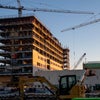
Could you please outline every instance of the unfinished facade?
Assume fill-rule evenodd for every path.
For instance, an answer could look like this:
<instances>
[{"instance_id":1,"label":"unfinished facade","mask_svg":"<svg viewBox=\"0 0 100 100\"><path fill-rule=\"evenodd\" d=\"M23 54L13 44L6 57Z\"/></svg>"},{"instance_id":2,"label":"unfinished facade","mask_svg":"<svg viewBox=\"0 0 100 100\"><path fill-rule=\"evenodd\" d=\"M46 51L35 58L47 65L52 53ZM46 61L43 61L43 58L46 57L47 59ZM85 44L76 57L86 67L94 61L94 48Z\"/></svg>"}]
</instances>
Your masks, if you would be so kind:
<instances>
[{"instance_id":1,"label":"unfinished facade","mask_svg":"<svg viewBox=\"0 0 100 100\"><path fill-rule=\"evenodd\" d=\"M69 50L68 48L64 49L62 47L58 40L54 37L53 36L49 30L35 17L33 16L26 16L22 17L6 18L1 18L0 21L0 57L1 55L0 62L0 75L9 75L13 74L22 75L32 75L34 70L37 68L39 70L62 70L65 63L66 63L66 68L69 67ZM67 57L65 61L64 54L66 54ZM65 52L66 49L66 53L63 52Z\"/></svg>"}]
</instances>

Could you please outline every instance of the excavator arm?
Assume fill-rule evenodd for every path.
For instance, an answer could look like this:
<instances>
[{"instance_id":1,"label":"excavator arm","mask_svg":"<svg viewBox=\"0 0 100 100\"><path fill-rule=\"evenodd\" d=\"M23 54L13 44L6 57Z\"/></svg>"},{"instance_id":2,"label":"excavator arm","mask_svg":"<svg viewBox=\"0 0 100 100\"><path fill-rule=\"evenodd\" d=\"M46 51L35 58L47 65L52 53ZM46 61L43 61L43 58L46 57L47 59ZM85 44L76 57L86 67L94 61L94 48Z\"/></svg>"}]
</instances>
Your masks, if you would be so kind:
<instances>
[{"instance_id":1,"label":"excavator arm","mask_svg":"<svg viewBox=\"0 0 100 100\"><path fill-rule=\"evenodd\" d=\"M56 98L56 93L58 89L57 90L56 86L53 85L47 80L43 77L37 76L33 76L35 77L27 78L20 78L19 81L19 85L20 91L21 97L20 95L21 99L21 100L25 100L23 99L27 100L32 99L36 99L41 100L42 97L43 99L44 100L48 98L48 100ZM34 85L35 83L36 81L36 86Z\"/></svg>"}]
</instances>

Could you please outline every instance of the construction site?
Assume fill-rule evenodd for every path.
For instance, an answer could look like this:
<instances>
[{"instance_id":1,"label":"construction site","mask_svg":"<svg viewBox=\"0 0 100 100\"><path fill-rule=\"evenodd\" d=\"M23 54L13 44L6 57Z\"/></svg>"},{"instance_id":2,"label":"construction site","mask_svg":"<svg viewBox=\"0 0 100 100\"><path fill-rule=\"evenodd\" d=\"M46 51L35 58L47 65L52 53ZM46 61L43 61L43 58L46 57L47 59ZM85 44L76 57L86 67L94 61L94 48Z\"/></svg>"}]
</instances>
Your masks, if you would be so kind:
<instances>
[{"instance_id":1,"label":"construction site","mask_svg":"<svg viewBox=\"0 0 100 100\"><path fill-rule=\"evenodd\" d=\"M16 0L18 4L18 7L11 6L7 6L2 4L0 4L0 8L5 9L18 10L18 16L2 17L0 19L0 100L54 100L77 100L77 98L79 98L78 100L89 100L100 100L100 62L98 61L85 62L82 69L76 69L82 61L86 55L86 53L83 54L79 59L73 68L71 70L70 59L70 49L67 47L63 47L61 43L46 26L34 15L22 15L22 10L37 11L49 12L64 13L85 14L93 14L92 12L78 11L61 10L47 9L31 9L27 8L27 9L23 6L21 6L20 0ZM94 23L94 21L85 24L81 24L77 26L70 28L62 30L63 33L63 31L72 30L78 28L82 26Z\"/></svg>"}]
</instances>

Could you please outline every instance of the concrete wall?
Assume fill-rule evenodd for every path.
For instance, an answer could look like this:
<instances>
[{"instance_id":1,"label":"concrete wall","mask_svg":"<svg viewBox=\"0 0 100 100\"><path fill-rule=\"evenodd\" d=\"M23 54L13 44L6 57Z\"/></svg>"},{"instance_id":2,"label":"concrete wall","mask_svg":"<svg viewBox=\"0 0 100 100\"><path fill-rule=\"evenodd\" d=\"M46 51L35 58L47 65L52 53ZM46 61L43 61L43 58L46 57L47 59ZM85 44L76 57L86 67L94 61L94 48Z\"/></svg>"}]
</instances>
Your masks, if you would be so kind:
<instances>
[{"instance_id":1,"label":"concrete wall","mask_svg":"<svg viewBox=\"0 0 100 100\"><path fill-rule=\"evenodd\" d=\"M38 71L34 74L37 76L43 76L49 81L53 84L58 85L58 83L60 76L69 75L76 75L77 80L80 80L82 78L84 71L85 70L64 70L62 71ZM100 84L100 69L95 70L97 69L94 69L94 70L96 74L96 76L94 76L86 77L84 81L84 84L92 85L92 86L96 84Z\"/></svg>"},{"instance_id":2,"label":"concrete wall","mask_svg":"<svg viewBox=\"0 0 100 100\"><path fill-rule=\"evenodd\" d=\"M60 76L69 75L76 75L78 81L80 79L84 72L84 70L62 70L60 71L38 71L34 74L37 76L43 76L49 81L53 84L56 85L58 85L59 80Z\"/></svg>"}]
</instances>

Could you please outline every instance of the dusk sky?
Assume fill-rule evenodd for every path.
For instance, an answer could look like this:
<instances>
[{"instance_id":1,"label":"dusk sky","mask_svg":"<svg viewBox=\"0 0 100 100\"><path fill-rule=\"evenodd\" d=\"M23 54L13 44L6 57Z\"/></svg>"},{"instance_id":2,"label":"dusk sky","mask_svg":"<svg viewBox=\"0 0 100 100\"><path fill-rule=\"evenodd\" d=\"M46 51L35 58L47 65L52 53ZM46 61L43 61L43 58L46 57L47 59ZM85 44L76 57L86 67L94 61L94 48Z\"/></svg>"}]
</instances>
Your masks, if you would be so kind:
<instances>
[{"instance_id":1,"label":"dusk sky","mask_svg":"<svg viewBox=\"0 0 100 100\"><path fill-rule=\"evenodd\" d=\"M100 44L99 46L100 40L100 21L93 24L88 25L77 29L63 32L61 32L61 30L72 27L79 24L94 20L100 18L100 0L19 0L21 1L21 5L27 8L42 8L55 10L54 9L64 10L81 11L94 12L94 15L88 14L79 14L61 13L41 12L23 11L24 14L33 14L46 26L57 39L61 42L62 46L67 47L70 49L70 64L72 68L75 64L84 53L86 53L86 57L83 59L82 64L85 60L88 61L100 61ZM5 17L3 16L18 15L17 11L15 10L10 10L0 9L0 16ZM0 4L3 5L12 6L16 6L16 8L18 4L17 4L16 0L0 0ZM80 64L78 68L82 68L82 66Z\"/></svg>"}]
</instances>

